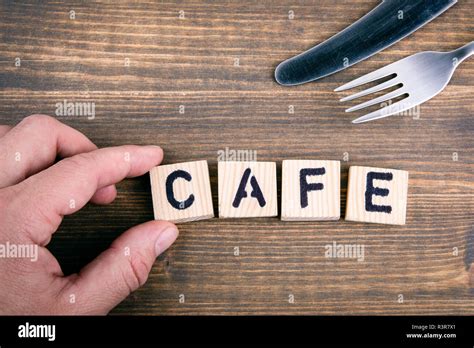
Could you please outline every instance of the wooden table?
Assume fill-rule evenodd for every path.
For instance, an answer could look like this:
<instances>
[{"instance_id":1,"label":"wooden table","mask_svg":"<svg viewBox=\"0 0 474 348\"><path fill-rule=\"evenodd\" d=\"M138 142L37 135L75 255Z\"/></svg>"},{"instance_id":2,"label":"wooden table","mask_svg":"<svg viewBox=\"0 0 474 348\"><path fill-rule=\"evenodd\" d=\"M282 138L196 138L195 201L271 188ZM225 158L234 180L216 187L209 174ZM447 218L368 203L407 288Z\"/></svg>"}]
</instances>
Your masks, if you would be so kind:
<instances>
[{"instance_id":1,"label":"wooden table","mask_svg":"<svg viewBox=\"0 0 474 348\"><path fill-rule=\"evenodd\" d=\"M408 115L360 125L349 123L357 114L348 114L333 89L350 80L403 57L424 50L452 50L474 39L473 0L461 1L450 10L409 37L364 62L315 83L290 88L277 85L272 77L276 64L328 38L361 17L379 2L375 0L303 1L201 1L153 2L139 4L113 3L79 4L7 2L0 5L0 123L14 124L33 112L54 115L57 102L95 102L95 118L91 120L84 116L57 116L64 122L80 130L101 147L123 144L160 144L165 150L165 163L205 159L209 161L214 204L217 209L217 158L219 149L257 150L257 160L277 161L280 184L282 159L332 159L341 161L341 214L345 209L348 167L355 164L409 170L410 176L406 227L346 222L283 222L276 218L225 220L214 219L180 225L180 237L170 250L158 258L147 283L114 310L118 314L474 314L474 286L469 280L469 268L474 259L474 208L473 97L474 61L468 60L457 69L449 86L439 96L421 106L418 120ZM119 183L117 200L108 207L89 206L65 220L50 246L66 273L76 272L127 228L153 218L149 180L148 176ZM364 244L365 262L348 259L326 259L324 245L335 242ZM15 58L20 58L21 66L15 66Z\"/></svg>"}]
</instances>

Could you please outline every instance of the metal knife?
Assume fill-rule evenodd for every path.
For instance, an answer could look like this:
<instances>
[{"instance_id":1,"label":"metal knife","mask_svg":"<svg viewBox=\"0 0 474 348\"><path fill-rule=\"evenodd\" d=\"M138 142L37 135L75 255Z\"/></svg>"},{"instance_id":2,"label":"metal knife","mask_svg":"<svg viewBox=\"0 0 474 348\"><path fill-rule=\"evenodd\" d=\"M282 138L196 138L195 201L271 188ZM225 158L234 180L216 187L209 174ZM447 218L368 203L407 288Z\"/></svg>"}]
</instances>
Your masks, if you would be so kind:
<instances>
[{"instance_id":1,"label":"metal knife","mask_svg":"<svg viewBox=\"0 0 474 348\"><path fill-rule=\"evenodd\" d=\"M384 1L360 19L339 33L320 44L278 65L275 71L275 80L282 85L296 85L316 80L342 70L363 60L392 45L415 31L441 14L455 4L458 0L382 0Z\"/></svg>"}]
</instances>

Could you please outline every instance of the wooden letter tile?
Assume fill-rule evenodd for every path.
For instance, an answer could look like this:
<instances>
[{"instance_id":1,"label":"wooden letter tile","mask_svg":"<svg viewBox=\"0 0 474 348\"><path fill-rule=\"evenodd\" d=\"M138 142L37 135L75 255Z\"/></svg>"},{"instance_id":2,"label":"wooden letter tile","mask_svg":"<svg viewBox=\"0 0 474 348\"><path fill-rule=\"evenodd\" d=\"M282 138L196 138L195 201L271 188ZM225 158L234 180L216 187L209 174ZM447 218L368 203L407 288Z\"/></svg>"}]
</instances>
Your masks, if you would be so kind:
<instances>
[{"instance_id":1,"label":"wooden letter tile","mask_svg":"<svg viewBox=\"0 0 474 348\"><path fill-rule=\"evenodd\" d=\"M219 211L219 218L246 217L269 217L278 215L277 206L276 162L244 162L218 161L218 168Z\"/></svg>"},{"instance_id":2,"label":"wooden letter tile","mask_svg":"<svg viewBox=\"0 0 474 348\"><path fill-rule=\"evenodd\" d=\"M282 213L281 220L288 221L337 220L340 218L340 161L302 160L284 160L282 166Z\"/></svg>"},{"instance_id":3,"label":"wooden letter tile","mask_svg":"<svg viewBox=\"0 0 474 348\"><path fill-rule=\"evenodd\" d=\"M199 161L157 166L150 171L151 187L155 219L176 222L183 222L213 218L214 216L208 166L207 161Z\"/></svg>"},{"instance_id":4,"label":"wooden letter tile","mask_svg":"<svg viewBox=\"0 0 474 348\"><path fill-rule=\"evenodd\" d=\"M353 221L368 222L385 224L404 225L406 218L407 195L408 185L408 172L400 170L377 168L367 167L351 166L349 172L349 180L347 197L346 220Z\"/></svg>"}]
</instances>

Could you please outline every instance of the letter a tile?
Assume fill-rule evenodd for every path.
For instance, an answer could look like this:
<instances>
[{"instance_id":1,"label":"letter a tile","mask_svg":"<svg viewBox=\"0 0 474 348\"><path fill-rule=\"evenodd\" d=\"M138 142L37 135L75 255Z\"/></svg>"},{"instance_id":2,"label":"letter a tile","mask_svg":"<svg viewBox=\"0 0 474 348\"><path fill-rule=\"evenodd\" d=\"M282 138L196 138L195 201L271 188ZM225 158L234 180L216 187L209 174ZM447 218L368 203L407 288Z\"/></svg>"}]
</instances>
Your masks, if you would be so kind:
<instances>
[{"instance_id":1,"label":"letter a tile","mask_svg":"<svg viewBox=\"0 0 474 348\"><path fill-rule=\"evenodd\" d=\"M351 166L349 172L349 180L347 197L346 220L354 221L400 225L404 225L406 218L407 197L408 183L408 172L400 170L377 168L367 167Z\"/></svg>"},{"instance_id":2,"label":"letter a tile","mask_svg":"<svg viewBox=\"0 0 474 348\"><path fill-rule=\"evenodd\" d=\"M269 217L278 215L277 206L276 162L246 162L218 161L218 168L219 208L219 218L226 218L249 217Z\"/></svg>"},{"instance_id":3,"label":"letter a tile","mask_svg":"<svg viewBox=\"0 0 474 348\"><path fill-rule=\"evenodd\" d=\"M165 220L178 223L212 218L214 215L208 166L207 161L199 161L157 166L150 171L150 176L155 220Z\"/></svg>"}]
</instances>

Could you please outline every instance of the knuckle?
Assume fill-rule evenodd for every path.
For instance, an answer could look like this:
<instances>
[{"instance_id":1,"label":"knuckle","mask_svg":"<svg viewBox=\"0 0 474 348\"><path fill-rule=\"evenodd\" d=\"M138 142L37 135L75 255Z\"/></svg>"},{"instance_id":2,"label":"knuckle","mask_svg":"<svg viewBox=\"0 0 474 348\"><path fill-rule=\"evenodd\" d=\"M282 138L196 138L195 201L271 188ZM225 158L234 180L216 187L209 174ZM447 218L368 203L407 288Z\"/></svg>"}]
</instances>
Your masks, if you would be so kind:
<instances>
[{"instance_id":1,"label":"knuckle","mask_svg":"<svg viewBox=\"0 0 474 348\"><path fill-rule=\"evenodd\" d=\"M36 128L42 127L47 128L53 127L55 125L59 122L54 118L50 116L41 114L35 114L28 116L21 121L20 125L29 127Z\"/></svg>"},{"instance_id":2,"label":"knuckle","mask_svg":"<svg viewBox=\"0 0 474 348\"><path fill-rule=\"evenodd\" d=\"M143 258L141 254L137 254L128 258L127 268L124 274L125 281L130 291L131 292L135 291L147 281L150 268Z\"/></svg>"},{"instance_id":3,"label":"knuckle","mask_svg":"<svg viewBox=\"0 0 474 348\"><path fill-rule=\"evenodd\" d=\"M87 164L89 163L91 156L89 153L81 153L65 159L63 161L69 165L73 167L82 167Z\"/></svg>"},{"instance_id":4,"label":"knuckle","mask_svg":"<svg viewBox=\"0 0 474 348\"><path fill-rule=\"evenodd\" d=\"M29 151L29 161L22 161L24 167L24 171L28 172L30 166L34 167L42 163L52 163L55 159L57 147L57 138L60 131L60 122L51 116L39 114L34 114L23 119L16 127L22 136L28 139L36 139L34 151ZM37 163L35 165L31 163ZM26 172L24 177L26 177Z\"/></svg>"},{"instance_id":5,"label":"knuckle","mask_svg":"<svg viewBox=\"0 0 474 348\"><path fill-rule=\"evenodd\" d=\"M78 187L82 188L82 194L75 198L81 200L86 196L93 193L97 188L97 177L96 170L97 166L95 156L90 153L80 153L62 160L60 164L61 168L61 171L55 174L59 177L64 178L73 178L74 182L74 187ZM81 202L75 204L85 204L87 201Z\"/></svg>"},{"instance_id":6,"label":"knuckle","mask_svg":"<svg viewBox=\"0 0 474 348\"><path fill-rule=\"evenodd\" d=\"M91 168L96 167L99 161L97 156L93 151L91 152L85 152L77 154L64 160L70 163L74 166L77 167L77 166L83 168L83 167L87 168Z\"/></svg>"},{"instance_id":7,"label":"knuckle","mask_svg":"<svg viewBox=\"0 0 474 348\"><path fill-rule=\"evenodd\" d=\"M88 179L91 169L95 167L95 156L90 153L80 153L68 158L63 160L65 165L67 174L72 174L75 178L75 180L83 178Z\"/></svg>"}]
</instances>

